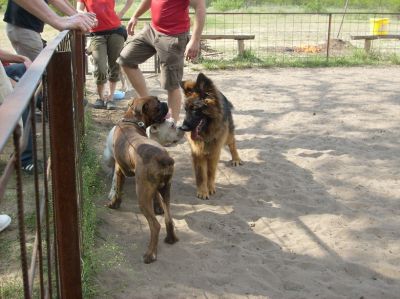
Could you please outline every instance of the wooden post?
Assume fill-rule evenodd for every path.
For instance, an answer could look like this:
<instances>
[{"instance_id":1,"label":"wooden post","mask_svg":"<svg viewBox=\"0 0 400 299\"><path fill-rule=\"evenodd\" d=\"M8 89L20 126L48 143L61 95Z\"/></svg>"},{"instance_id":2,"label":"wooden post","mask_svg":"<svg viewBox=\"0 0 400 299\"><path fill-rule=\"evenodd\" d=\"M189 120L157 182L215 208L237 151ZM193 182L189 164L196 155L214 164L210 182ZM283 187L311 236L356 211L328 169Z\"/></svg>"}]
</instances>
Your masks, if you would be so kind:
<instances>
[{"instance_id":1,"label":"wooden post","mask_svg":"<svg viewBox=\"0 0 400 299\"><path fill-rule=\"evenodd\" d=\"M82 32L74 29L73 34L72 54L73 56L73 72L75 95L75 106L77 111L79 131L82 137L84 133L84 109L83 105L84 97L85 70L85 55L84 36Z\"/></svg>"},{"instance_id":2,"label":"wooden post","mask_svg":"<svg viewBox=\"0 0 400 299\"><path fill-rule=\"evenodd\" d=\"M330 45L331 29L332 19L332 15L330 12L328 22L328 29L327 44L327 48L326 57L327 61L329 60L330 52Z\"/></svg>"},{"instance_id":3,"label":"wooden post","mask_svg":"<svg viewBox=\"0 0 400 299\"><path fill-rule=\"evenodd\" d=\"M238 53L239 55L243 55L244 53L244 40L240 39L237 40L238 44Z\"/></svg>"},{"instance_id":4,"label":"wooden post","mask_svg":"<svg viewBox=\"0 0 400 299\"><path fill-rule=\"evenodd\" d=\"M364 48L367 53L371 52L370 51L372 41L371 39L367 39L366 37L364 44Z\"/></svg>"},{"instance_id":5,"label":"wooden post","mask_svg":"<svg viewBox=\"0 0 400 299\"><path fill-rule=\"evenodd\" d=\"M60 298L67 298L82 299L82 294L80 254L79 233L79 223L77 193L76 162L76 153L73 110L73 88L71 66L71 52L59 52L54 54L47 68L48 76L49 116L52 174L52 180L55 218L57 251L60 288Z\"/></svg>"}]
</instances>

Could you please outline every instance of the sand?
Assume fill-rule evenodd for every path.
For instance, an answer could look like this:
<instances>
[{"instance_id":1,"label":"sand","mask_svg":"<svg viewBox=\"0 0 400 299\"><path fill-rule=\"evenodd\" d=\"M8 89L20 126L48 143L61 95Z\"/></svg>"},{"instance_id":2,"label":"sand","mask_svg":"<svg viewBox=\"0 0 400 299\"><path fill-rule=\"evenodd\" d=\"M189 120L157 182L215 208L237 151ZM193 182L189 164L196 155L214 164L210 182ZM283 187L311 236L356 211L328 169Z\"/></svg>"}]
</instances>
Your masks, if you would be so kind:
<instances>
[{"instance_id":1,"label":"sand","mask_svg":"<svg viewBox=\"0 0 400 299\"><path fill-rule=\"evenodd\" d=\"M180 241L174 245L164 244L165 230L163 216L157 217L162 225L157 261L149 265L143 264L142 257L149 239L149 226L139 210L134 189L134 180L129 178L125 186L122 207L118 210L111 210L101 206L106 202L107 194L98 199L99 228L97 250L103 264L97 276L98 298L310 298L400 298L400 86L400 67L375 68L351 68L307 69L257 69L238 71L205 71L235 106L234 114L238 152L245 164L234 168L229 165L230 156L227 150L223 151L217 174L217 192L209 201L197 200L191 164L189 146L187 142L168 149L176 163L173 181L171 211ZM106 136L107 131L123 112L95 112L94 120L101 130L100 139ZM166 98L156 78L152 77L148 81L153 94ZM195 78L196 72L187 70L184 78ZM125 108L126 100L119 104ZM109 187L112 179L106 179Z\"/></svg>"}]
</instances>

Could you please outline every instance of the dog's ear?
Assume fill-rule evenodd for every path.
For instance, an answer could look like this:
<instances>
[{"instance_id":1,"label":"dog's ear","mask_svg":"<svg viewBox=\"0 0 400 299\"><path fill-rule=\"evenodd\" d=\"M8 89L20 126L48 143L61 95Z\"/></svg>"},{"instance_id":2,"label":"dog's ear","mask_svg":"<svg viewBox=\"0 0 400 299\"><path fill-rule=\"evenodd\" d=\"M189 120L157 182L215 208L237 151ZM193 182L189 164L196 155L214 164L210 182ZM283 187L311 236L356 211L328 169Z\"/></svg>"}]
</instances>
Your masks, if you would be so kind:
<instances>
[{"instance_id":1,"label":"dog's ear","mask_svg":"<svg viewBox=\"0 0 400 299\"><path fill-rule=\"evenodd\" d=\"M129 105L129 108L131 108L135 115L141 115L146 112L147 106L147 102L142 99L144 98L134 98Z\"/></svg>"},{"instance_id":2,"label":"dog's ear","mask_svg":"<svg viewBox=\"0 0 400 299\"><path fill-rule=\"evenodd\" d=\"M199 73L199 74L196 81L196 88L199 92L201 97L204 98L208 95L206 94L212 93L215 89L213 82L206 76L202 73Z\"/></svg>"},{"instance_id":3,"label":"dog's ear","mask_svg":"<svg viewBox=\"0 0 400 299\"><path fill-rule=\"evenodd\" d=\"M142 115L146 112L148 107L147 102L139 101L138 102L135 106L134 104L134 109L135 115Z\"/></svg>"},{"instance_id":4,"label":"dog's ear","mask_svg":"<svg viewBox=\"0 0 400 299\"><path fill-rule=\"evenodd\" d=\"M159 131L159 127L155 125L151 125L149 128L151 129L149 130L151 134L154 134L158 132Z\"/></svg>"},{"instance_id":5,"label":"dog's ear","mask_svg":"<svg viewBox=\"0 0 400 299\"><path fill-rule=\"evenodd\" d=\"M146 129L146 133L147 137L149 137L150 139L151 135L157 134L155 133L158 133L159 129L158 131L158 126L150 125L152 126L147 127Z\"/></svg>"},{"instance_id":6,"label":"dog's ear","mask_svg":"<svg viewBox=\"0 0 400 299\"><path fill-rule=\"evenodd\" d=\"M208 98L204 100L205 105L208 106L214 106L212 105L216 106L217 105L217 101L216 100L211 98Z\"/></svg>"},{"instance_id":7,"label":"dog's ear","mask_svg":"<svg viewBox=\"0 0 400 299\"><path fill-rule=\"evenodd\" d=\"M194 90L195 82L190 80L185 80L187 81L181 81L180 84L181 87L185 95L185 96L189 97L193 92Z\"/></svg>"}]
</instances>

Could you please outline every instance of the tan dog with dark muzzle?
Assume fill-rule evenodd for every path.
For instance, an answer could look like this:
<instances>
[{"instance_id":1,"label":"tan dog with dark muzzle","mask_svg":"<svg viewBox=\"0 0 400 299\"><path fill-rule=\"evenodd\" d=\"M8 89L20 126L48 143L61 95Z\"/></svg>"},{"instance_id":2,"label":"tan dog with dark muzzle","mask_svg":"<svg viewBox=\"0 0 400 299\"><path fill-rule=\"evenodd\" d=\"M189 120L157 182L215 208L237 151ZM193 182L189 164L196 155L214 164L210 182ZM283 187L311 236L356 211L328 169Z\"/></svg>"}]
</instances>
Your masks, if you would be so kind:
<instances>
[{"instance_id":1,"label":"tan dog with dark muzzle","mask_svg":"<svg viewBox=\"0 0 400 299\"><path fill-rule=\"evenodd\" d=\"M149 245L147 251L144 255L144 263L150 263L156 260L158 239L160 229L160 225L155 216L153 208L153 201L157 198L164 212L167 235L165 239L166 243L172 244L178 241L174 231L173 221L170 212L170 194L171 182L174 169L174 161L169 155L167 151L157 142L147 138L145 128L155 123L160 123L164 120L168 110L167 104L159 101L156 97L149 96L133 100L123 118L115 127L113 134L113 145L111 154L108 163L114 163L114 172L112 186L109 196L110 201L107 206L114 209L119 208L121 201L121 194L124 181L127 176L136 176L136 192L140 208L147 220L149 224L151 236Z\"/></svg>"}]
</instances>

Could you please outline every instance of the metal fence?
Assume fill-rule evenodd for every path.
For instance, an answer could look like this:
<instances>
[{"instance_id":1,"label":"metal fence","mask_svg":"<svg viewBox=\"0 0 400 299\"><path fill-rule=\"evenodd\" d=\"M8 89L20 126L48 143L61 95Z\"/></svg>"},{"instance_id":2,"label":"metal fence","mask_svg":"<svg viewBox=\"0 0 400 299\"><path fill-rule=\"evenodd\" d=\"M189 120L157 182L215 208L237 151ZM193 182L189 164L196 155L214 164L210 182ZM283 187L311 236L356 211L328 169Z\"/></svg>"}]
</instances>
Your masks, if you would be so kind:
<instances>
[{"instance_id":1,"label":"metal fence","mask_svg":"<svg viewBox=\"0 0 400 299\"><path fill-rule=\"evenodd\" d=\"M3 260L0 270L3 277L13 276L19 286L15 287L14 293L7 295L13 298L21 297L28 298L82 298L81 278L80 217L79 208L81 200L80 144L83 131L84 39L82 33L63 31L48 45L35 60L16 86L0 107L0 152L2 159L0 170L0 208L1 212L10 211L16 224L0 235L0 242L12 245L6 240L19 233L20 268ZM35 170L33 176L22 175L20 157L26 145L29 133L32 137ZM35 115L36 100L39 93L43 100L41 122L37 122ZM29 110L30 115L25 123L23 135L19 121L25 109ZM41 176L36 169L39 164L43 165L44 172ZM22 288L22 294L16 292ZM3 281L2 286L7 283Z\"/></svg>"},{"instance_id":2,"label":"metal fence","mask_svg":"<svg viewBox=\"0 0 400 299\"><path fill-rule=\"evenodd\" d=\"M237 57L243 47L245 52L261 59L273 58L276 62L287 60L302 60L320 57L331 59L346 57L354 54L356 50L366 49L365 39L354 39L355 36L367 36L376 35L372 26L374 20L388 19L383 33L395 37L390 39L371 39L369 52L384 55L400 55L400 13L380 13L370 12L368 13L236 13L207 13L206 21L201 44L201 57L206 59L225 60ZM159 72L156 57L141 65L141 69L145 72ZM151 18L141 18L136 30L140 30L144 23L150 22ZM129 19L123 19L126 25ZM253 39L245 37L254 35Z\"/></svg>"},{"instance_id":3,"label":"metal fence","mask_svg":"<svg viewBox=\"0 0 400 299\"><path fill-rule=\"evenodd\" d=\"M254 35L254 40L244 40L245 50L249 50L252 55L261 58L274 57L280 59L306 59L318 56L325 56L333 58L351 55L355 49L364 49L364 40L353 40L352 36L367 35L373 35L371 28L371 21L385 18L389 22L385 25L384 34L400 35L400 13L325 13L321 14L309 13L208 13L205 28L203 34L222 35ZM237 41L230 39L211 40L207 39L202 41L202 56L211 59L230 59L238 55L238 45ZM396 39L377 39L372 42L371 51L382 54L400 54L400 36Z\"/></svg>"}]
</instances>

